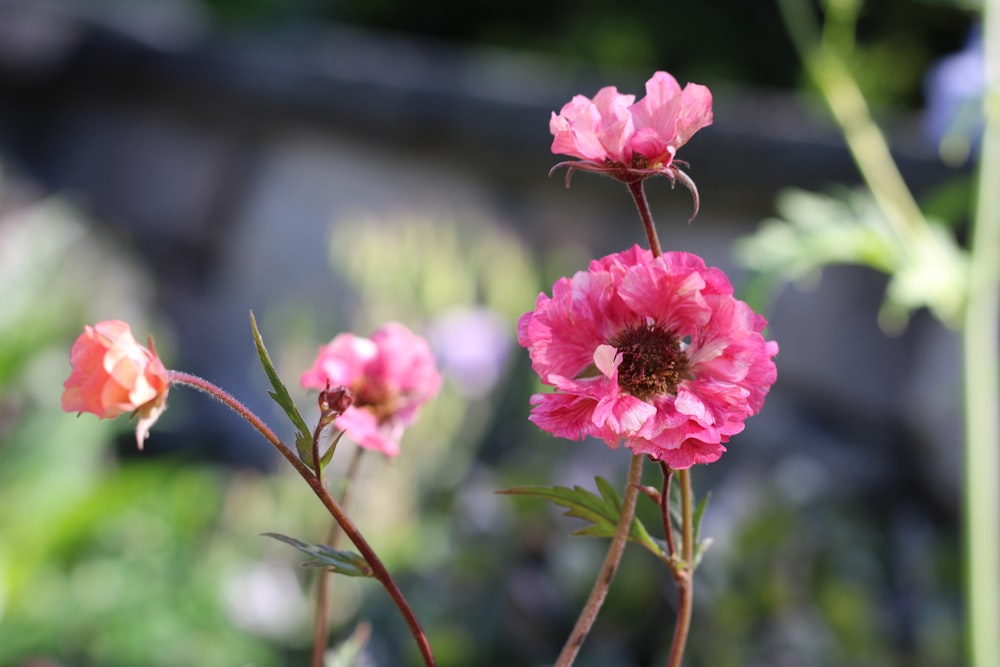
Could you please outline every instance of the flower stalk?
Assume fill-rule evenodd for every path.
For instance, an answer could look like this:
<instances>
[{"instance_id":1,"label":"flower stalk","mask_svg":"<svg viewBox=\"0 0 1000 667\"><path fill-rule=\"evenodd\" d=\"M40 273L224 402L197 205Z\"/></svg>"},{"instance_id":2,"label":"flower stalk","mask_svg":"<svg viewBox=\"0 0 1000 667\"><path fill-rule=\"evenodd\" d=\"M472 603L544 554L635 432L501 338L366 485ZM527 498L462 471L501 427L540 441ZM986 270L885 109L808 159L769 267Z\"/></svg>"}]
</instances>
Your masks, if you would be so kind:
<instances>
[{"instance_id":1,"label":"flower stalk","mask_svg":"<svg viewBox=\"0 0 1000 667\"><path fill-rule=\"evenodd\" d=\"M979 185L970 246L967 300L962 324L965 424L964 544L967 627L967 662L970 667L989 667L1000 664L1000 636L997 632L997 620L1000 616L1000 476L1000 419L996 410L1000 401L1000 356L996 347L1000 324L1000 190L995 186L1000 180L1000 8L996 2L983 3L983 42L985 51L984 124L979 167Z\"/></svg>"},{"instance_id":2,"label":"flower stalk","mask_svg":"<svg viewBox=\"0 0 1000 667\"><path fill-rule=\"evenodd\" d=\"M695 563L694 556L694 505L690 469L676 471L680 487L682 524L681 529L681 554L670 553L671 561L675 565L671 568L678 592L677 611L674 630L667 667L680 667L682 663L693 612L693 579ZM670 473L665 472L664 481L663 496L668 498ZM669 522L669 512L664 512L665 532L670 531Z\"/></svg>"},{"instance_id":3,"label":"flower stalk","mask_svg":"<svg viewBox=\"0 0 1000 667\"><path fill-rule=\"evenodd\" d=\"M330 572L323 567L317 576L316 589L316 611L314 621L314 640L311 667L323 667L328 637ZM358 473L364 452L363 448L357 447L354 452L346 474L340 500L341 507L347 510L354 482ZM331 547L336 549L343 534L338 523L332 521L326 542Z\"/></svg>"},{"instance_id":4,"label":"flower stalk","mask_svg":"<svg viewBox=\"0 0 1000 667\"><path fill-rule=\"evenodd\" d=\"M643 463L643 455L633 455L631 459L621 511L607 554L586 602L571 633L555 663L555 667L568 667L572 665L586 637L589 633L599 613L615 575L626 546L633 519L640 486Z\"/></svg>"},{"instance_id":5,"label":"flower stalk","mask_svg":"<svg viewBox=\"0 0 1000 667\"><path fill-rule=\"evenodd\" d=\"M286 459L310 487L347 537L354 545L371 568L373 575L383 586L404 618L417 644L426 667L433 667L436 663L427 638L408 602L380 559L359 530L327 488L321 483L319 474L307 465L255 414L229 393L204 379L184 372L168 370L167 374L171 383L185 385L208 394L234 411L256 430Z\"/></svg>"}]
</instances>

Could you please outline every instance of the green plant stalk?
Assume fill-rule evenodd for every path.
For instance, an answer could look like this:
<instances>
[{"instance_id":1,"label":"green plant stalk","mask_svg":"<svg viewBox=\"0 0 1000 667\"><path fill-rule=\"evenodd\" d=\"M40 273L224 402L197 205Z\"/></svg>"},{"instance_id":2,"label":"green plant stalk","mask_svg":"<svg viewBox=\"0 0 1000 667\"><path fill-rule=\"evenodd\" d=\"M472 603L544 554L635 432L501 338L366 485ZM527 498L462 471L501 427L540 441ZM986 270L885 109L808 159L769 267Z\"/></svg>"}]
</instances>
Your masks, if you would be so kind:
<instances>
[{"instance_id":1,"label":"green plant stalk","mask_svg":"<svg viewBox=\"0 0 1000 667\"><path fill-rule=\"evenodd\" d=\"M985 100L985 122L979 166L979 185L971 239L967 303L964 315L962 338L965 391L965 451L964 520L967 664L971 667L993 667L1000 664L1000 635L997 631L1000 608L1000 424L997 411L1000 400L1000 358L997 351L998 331L1000 326L1000 190L1000 77L1000 1L984 2L983 39L986 63Z\"/></svg>"},{"instance_id":2,"label":"green plant stalk","mask_svg":"<svg viewBox=\"0 0 1000 667\"><path fill-rule=\"evenodd\" d=\"M181 384L206 393L234 411L256 430L286 459L311 488L372 569L373 575L383 586L404 618L418 646L426 667L435 667L436 663L427 638L409 604L386 568L360 531L323 484L319 480L319 475L307 465L255 414L229 393L203 378L180 371L167 370L168 380L172 383Z\"/></svg>"},{"instance_id":3,"label":"green plant stalk","mask_svg":"<svg viewBox=\"0 0 1000 667\"><path fill-rule=\"evenodd\" d=\"M682 549L680 566L672 569L678 592L678 605L673 638L666 667L681 667L690 627L693 610L694 539L694 505L690 469L677 470L678 479L681 485ZM665 530L669 529L669 517L665 517L667 524ZM669 493L665 481L663 493Z\"/></svg>"},{"instance_id":4,"label":"green plant stalk","mask_svg":"<svg viewBox=\"0 0 1000 667\"><path fill-rule=\"evenodd\" d=\"M900 172L883 134L873 119L866 100L852 75L838 54L833 51L833 45L821 43L819 30L807 4L800 0L779 0L778 4L789 33L807 71L817 86L842 132L853 159L901 248L909 250L913 236L928 234L928 224Z\"/></svg>"}]
</instances>

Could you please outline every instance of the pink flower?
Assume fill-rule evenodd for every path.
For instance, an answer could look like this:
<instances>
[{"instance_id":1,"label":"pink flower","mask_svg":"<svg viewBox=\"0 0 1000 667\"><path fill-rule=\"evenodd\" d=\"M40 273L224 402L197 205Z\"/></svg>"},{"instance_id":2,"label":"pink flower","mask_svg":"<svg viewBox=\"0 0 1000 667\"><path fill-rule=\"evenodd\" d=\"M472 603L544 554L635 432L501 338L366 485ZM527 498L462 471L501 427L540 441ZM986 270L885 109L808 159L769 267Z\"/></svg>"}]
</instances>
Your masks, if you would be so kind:
<instances>
[{"instance_id":1,"label":"pink flower","mask_svg":"<svg viewBox=\"0 0 1000 667\"><path fill-rule=\"evenodd\" d=\"M536 374L556 391L532 396L532 422L557 436L578 440L586 436L600 437L614 449L624 439L626 446L678 469L718 460L731 436L743 430L745 420L760 410L767 392L776 379L777 344L761 337L767 321L734 296L731 284L721 269L706 267L702 259L692 254L672 251L654 259L650 251L637 247L593 261L588 269L554 283L551 297L539 294L534 310L523 315L518 322L518 342L528 349Z\"/></svg>"},{"instance_id":2,"label":"pink flower","mask_svg":"<svg viewBox=\"0 0 1000 667\"><path fill-rule=\"evenodd\" d=\"M554 137L551 152L572 156L606 166L614 166L630 171L649 172L646 176L668 171L679 148L689 140L694 133L713 122L712 97L707 87L689 82L683 90L672 75L661 71L654 74L646 84L646 96L635 104L633 95L620 94L615 87L605 87L591 100L578 94L550 119L550 130Z\"/></svg>"},{"instance_id":3,"label":"pink flower","mask_svg":"<svg viewBox=\"0 0 1000 667\"><path fill-rule=\"evenodd\" d=\"M334 424L362 447L381 452L391 457L399 454L399 441L404 429L415 420L421 407L435 395L440 387L441 378L427 342L400 324L389 323L379 328L369 339L347 333L338 335L328 344L320 348L316 361L301 377L302 387L325 390L329 382L330 387L345 386L354 394L353 404L334 420Z\"/></svg>"},{"instance_id":4,"label":"pink flower","mask_svg":"<svg viewBox=\"0 0 1000 667\"><path fill-rule=\"evenodd\" d=\"M567 167L567 184L574 170L599 172L629 184L658 174L668 177L672 183L678 178L697 197L693 182L675 163L676 153L695 133L713 122L712 97L708 87L690 82L682 89L673 76L660 70L646 82L646 96L636 103L633 95L620 94L615 87L603 87L592 100L578 94L557 113L551 115L550 130L554 137L551 149L553 153L569 155L581 160L558 163L554 168Z\"/></svg>"},{"instance_id":5,"label":"pink flower","mask_svg":"<svg viewBox=\"0 0 1000 667\"><path fill-rule=\"evenodd\" d=\"M90 412L101 418L114 418L125 412L137 411L140 418L136 428L137 445L141 449L150 429L165 408L170 381L167 371L154 351L137 343L127 323L115 320L99 322L92 327L86 325L71 349L71 374L65 382L61 402L62 410L69 412Z\"/></svg>"}]
</instances>

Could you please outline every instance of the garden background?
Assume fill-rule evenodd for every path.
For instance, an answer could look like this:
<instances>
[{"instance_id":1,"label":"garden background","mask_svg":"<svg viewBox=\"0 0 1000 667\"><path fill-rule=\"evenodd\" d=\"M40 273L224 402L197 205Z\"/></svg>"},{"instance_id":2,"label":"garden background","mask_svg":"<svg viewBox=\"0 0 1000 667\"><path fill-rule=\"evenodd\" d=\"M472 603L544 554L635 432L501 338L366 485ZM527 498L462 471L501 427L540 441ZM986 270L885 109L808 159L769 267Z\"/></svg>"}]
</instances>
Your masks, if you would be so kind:
<instances>
[{"instance_id":1,"label":"garden background","mask_svg":"<svg viewBox=\"0 0 1000 667\"><path fill-rule=\"evenodd\" d=\"M643 241L633 206L620 183L579 174L568 191L560 174L550 179L548 116L576 93L591 95L606 84L637 95L654 69L707 85L715 94L715 122L682 150L701 193L701 213L690 224L691 197L660 179L646 185L664 248L694 251L732 274L738 293L765 313L779 345L779 378L764 408L719 462L693 471L696 490L713 492L702 533L715 539L698 574L690 666L960 666L962 622L958 520L961 451L958 347L955 335L922 310L898 327L882 311L885 276L864 267L834 266L800 284L769 290L739 262L740 240L775 215L837 216L800 190L843 194L861 181L838 131L808 85L776 7L767 2L449 3L196 0L4 0L0 10L0 666L302 665L310 647L311 573L296 552L258 535L271 530L320 542L327 520L310 493L243 422L203 396L177 390L141 455L126 424L62 414L57 405L70 345L85 322L126 318L141 341L151 332L168 367L199 374L225 387L289 436L255 357L247 313L251 309L289 387L324 343L342 330L364 334L391 318L429 336L447 378L443 393L406 435L397 460L366 457L352 513L408 594L443 666L544 665L558 653L604 555L604 542L566 535L580 524L540 501L497 496L495 490L523 484L592 485L597 474L620 486L628 457L597 442L558 441L527 422L528 397L540 388L514 338L514 321L555 278L582 269L588 260ZM891 141L897 162L915 194L963 235L971 169L960 151L941 154L939 108L948 93L933 78L973 35L977 12L950 2L892 0L864 6L852 68ZM673 586L669 574L646 553L630 548L579 666L644 665L662 662L669 643ZM390 600L371 581L335 580L337 634L345 638L363 620L373 625L368 657L374 665L419 664Z\"/></svg>"}]
</instances>

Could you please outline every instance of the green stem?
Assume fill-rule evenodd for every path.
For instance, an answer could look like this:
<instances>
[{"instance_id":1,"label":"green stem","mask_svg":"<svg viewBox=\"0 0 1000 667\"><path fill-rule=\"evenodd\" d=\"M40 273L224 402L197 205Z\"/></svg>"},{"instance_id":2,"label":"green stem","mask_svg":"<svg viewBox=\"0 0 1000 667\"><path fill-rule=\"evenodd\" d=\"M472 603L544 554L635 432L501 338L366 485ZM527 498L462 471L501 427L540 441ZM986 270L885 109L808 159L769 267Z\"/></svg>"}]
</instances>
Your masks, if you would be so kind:
<instances>
[{"instance_id":1,"label":"green stem","mask_svg":"<svg viewBox=\"0 0 1000 667\"><path fill-rule=\"evenodd\" d=\"M320 483L318 475L308 466L255 414L229 393L204 379L184 372L170 370L167 377L171 383L182 384L206 393L224 404L238 414L265 438L292 466L307 483L372 569L373 575L384 587L404 618L416 642L427 667L434 667L436 663L427 638L409 604L386 568L359 530L324 485Z\"/></svg>"},{"instance_id":2,"label":"green stem","mask_svg":"<svg viewBox=\"0 0 1000 667\"><path fill-rule=\"evenodd\" d=\"M643 455L633 455L624 492L621 513L607 555L589 596L573 629L555 663L555 667L568 667L572 665L602 606L616 572L626 545L634 515L640 485L643 462Z\"/></svg>"},{"instance_id":3,"label":"green stem","mask_svg":"<svg viewBox=\"0 0 1000 667\"><path fill-rule=\"evenodd\" d=\"M810 6L802 0L779 0L778 4L789 33L807 71L817 86L841 130L855 163L895 237L904 251L909 252L914 234L928 234L928 225L894 160L885 137L875 122L862 92L841 58L830 45L823 43Z\"/></svg>"},{"instance_id":4,"label":"green stem","mask_svg":"<svg viewBox=\"0 0 1000 667\"><path fill-rule=\"evenodd\" d=\"M679 567L672 569L678 591L678 605L673 638L666 667L681 667L690 627L693 610L694 535L694 505L690 469L676 471L681 488L682 542Z\"/></svg>"},{"instance_id":5,"label":"green stem","mask_svg":"<svg viewBox=\"0 0 1000 667\"><path fill-rule=\"evenodd\" d=\"M997 349L1000 295L1000 187L1000 95L1000 4L994 0L984 3L983 40L986 64L985 99L985 122L979 167L978 197L971 238L967 305L964 314L962 342L965 389L965 446L964 527L968 666L973 667L993 667L1000 664L1000 635L997 631L997 620L1000 616L1000 464L1000 428L997 411L1000 400L1000 360Z\"/></svg>"}]
</instances>

